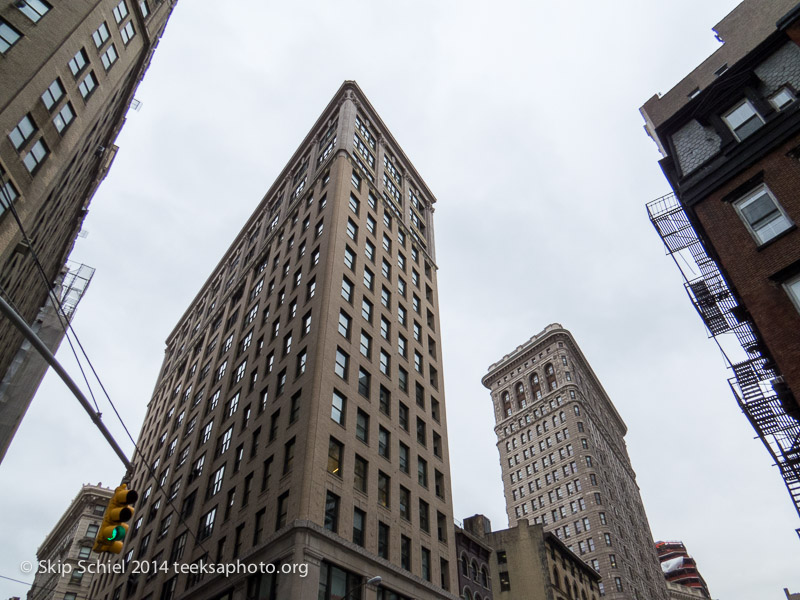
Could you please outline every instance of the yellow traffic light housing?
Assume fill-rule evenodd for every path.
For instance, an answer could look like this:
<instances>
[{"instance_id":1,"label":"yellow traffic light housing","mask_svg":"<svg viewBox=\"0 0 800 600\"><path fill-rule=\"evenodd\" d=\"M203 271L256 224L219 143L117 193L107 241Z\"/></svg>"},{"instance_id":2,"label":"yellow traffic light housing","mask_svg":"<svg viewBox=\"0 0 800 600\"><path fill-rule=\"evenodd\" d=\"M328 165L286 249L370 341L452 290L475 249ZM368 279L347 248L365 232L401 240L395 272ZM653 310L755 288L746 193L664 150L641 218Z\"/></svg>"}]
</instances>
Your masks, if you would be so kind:
<instances>
[{"instance_id":1,"label":"yellow traffic light housing","mask_svg":"<svg viewBox=\"0 0 800 600\"><path fill-rule=\"evenodd\" d=\"M104 552L118 554L122 551L124 542L129 526L126 522L133 516L134 510L131 505L136 502L138 496L137 492L127 489L127 484L121 484L115 491L107 507L92 550L99 553Z\"/></svg>"}]
</instances>

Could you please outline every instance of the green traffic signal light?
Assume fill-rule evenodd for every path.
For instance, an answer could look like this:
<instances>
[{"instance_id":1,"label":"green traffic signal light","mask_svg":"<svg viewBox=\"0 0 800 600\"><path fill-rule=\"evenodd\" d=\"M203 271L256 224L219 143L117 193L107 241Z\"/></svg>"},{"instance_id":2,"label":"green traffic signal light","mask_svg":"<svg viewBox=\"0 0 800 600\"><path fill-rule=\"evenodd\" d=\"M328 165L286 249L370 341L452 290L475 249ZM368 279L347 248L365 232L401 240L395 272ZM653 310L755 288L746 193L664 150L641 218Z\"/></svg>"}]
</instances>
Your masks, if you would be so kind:
<instances>
[{"instance_id":1,"label":"green traffic signal light","mask_svg":"<svg viewBox=\"0 0 800 600\"><path fill-rule=\"evenodd\" d=\"M121 526L117 526L112 530L111 537L105 538L109 541L123 541L125 537L127 531L125 527Z\"/></svg>"}]
</instances>

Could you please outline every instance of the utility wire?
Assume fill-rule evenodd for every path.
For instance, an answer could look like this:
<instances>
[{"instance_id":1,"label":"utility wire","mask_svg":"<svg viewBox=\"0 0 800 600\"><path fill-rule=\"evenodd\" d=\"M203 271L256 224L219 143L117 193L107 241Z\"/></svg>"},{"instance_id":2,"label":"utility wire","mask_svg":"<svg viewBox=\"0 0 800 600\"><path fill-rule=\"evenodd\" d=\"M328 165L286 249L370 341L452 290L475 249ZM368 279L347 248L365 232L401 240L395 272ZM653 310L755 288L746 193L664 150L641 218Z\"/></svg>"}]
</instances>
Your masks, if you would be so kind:
<instances>
[{"instance_id":1,"label":"utility wire","mask_svg":"<svg viewBox=\"0 0 800 600\"><path fill-rule=\"evenodd\" d=\"M8 577L0 575L0 579L5 579L14 582L26 585L31 587L29 593L33 592L36 587L37 592L52 592L56 591L58 586L46 587L41 585L37 585L33 582L26 582ZM88 599L88 596L80 595L75 596L76 599L83 598ZM38 563L34 562L33 564L35 565Z\"/></svg>"},{"instance_id":2,"label":"utility wire","mask_svg":"<svg viewBox=\"0 0 800 600\"><path fill-rule=\"evenodd\" d=\"M183 518L169 497L167 490L162 486L154 469L147 463L146 458L133 437L109 395L69 320L60 301L50 287L49 282L43 267L40 262L33 246L33 242L29 238L8 194L1 173L0 176L0 188L24 238L40 273L44 280L52 300L65 320L61 323L74 354L79 367L89 388L92 399L97 404L77 355L67 333L67 329L71 331L94 376L126 433L133 445L135 454L139 455L148 473L155 481L157 488L163 492L165 500L178 517L179 522L185 525L189 533L197 545L207 553L209 553ZM98 419L100 413L98 406Z\"/></svg>"}]
</instances>

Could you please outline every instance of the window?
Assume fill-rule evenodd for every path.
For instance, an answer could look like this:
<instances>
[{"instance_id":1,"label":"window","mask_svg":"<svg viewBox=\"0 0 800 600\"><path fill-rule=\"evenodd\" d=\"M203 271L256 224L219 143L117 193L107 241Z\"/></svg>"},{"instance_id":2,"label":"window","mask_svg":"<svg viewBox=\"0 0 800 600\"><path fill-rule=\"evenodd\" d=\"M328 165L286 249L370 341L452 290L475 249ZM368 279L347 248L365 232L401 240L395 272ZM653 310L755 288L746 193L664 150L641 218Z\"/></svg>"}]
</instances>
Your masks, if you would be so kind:
<instances>
[{"instance_id":1,"label":"window","mask_svg":"<svg viewBox=\"0 0 800 600\"><path fill-rule=\"evenodd\" d=\"M294 437L285 444L284 451L284 456L283 471L282 471L284 475L292 471L293 465L295 443L295 439Z\"/></svg>"},{"instance_id":2,"label":"window","mask_svg":"<svg viewBox=\"0 0 800 600\"><path fill-rule=\"evenodd\" d=\"M367 299L362 299L362 317L368 322L372 323L372 310L373 306Z\"/></svg>"},{"instance_id":3,"label":"window","mask_svg":"<svg viewBox=\"0 0 800 600\"><path fill-rule=\"evenodd\" d=\"M798 311L800 311L800 274L783 283L784 288L794 304Z\"/></svg>"},{"instance_id":4,"label":"window","mask_svg":"<svg viewBox=\"0 0 800 600\"><path fill-rule=\"evenodd\" d=\"M379 427L378 447L379 455L385 458L390 459L390 436L389 431L382 427Z\"/></svg>"},{"instance_id":5,"label":"window","mask_svg":"<svg viewBox=\"0 0 800 600\"><path fill-rule=\"evenodd\" d=\"M431 554L429 549L422 547L421 550L421 575L424 580L431 581Z\"/></svg>"},{"instance_id":6,"label":"window","mask_svg":"<svg viewBox=\"0 0 800 600\"><path fill-rule=\"evenodd\" d=\"M127 45L131 39L135 36L135 32L134 27L132 21L128 21L120 30L120 33L124 44Z\"/></svg>"},{"instance_id":7,"label":"window","mask_svg":"<svg viewBox=\"0 0 800 600\"><path fill-rule=\"evenodd\" d=\"M407 393L408 391L408 373L401 365L398 369L398 378L399 386L400 390ZM402 340L401 348L405 349L405 340L401 335L399 341ZM404 353L401 355L405 357Z\"/></svg>"},{"instance_id":8,"label":"window","mask_svg":"<svg viewBox=\"0 0 800 600\"><path fill-rule=\"evenodd\" d=\"M288 500L289 492L287 491L282 494L278 499L277 511L276 520L276 530L279 529L285 525L287 520L288 506Z\"/></svg>"},{"instance_id":9,"label":"window","mask_svg":"<svg viewBox=\"0 0 800 600\"><path fill-rule=\"evenodd\" d=\"M398 458L398 462L400 466L400 471L403 473L408 474L408 447L401 441L399 447L397 454Z\"/></svg>"},{"instance_id":10,"label":"window","mask_svg":"<svg viewBox=\"0 0 800 600\"><path fill-rule=\"evenodd\" d=\"M223 464L218 470L213 473L207 490L206 499L210 498L217 494L221 489L224 477L225 465Z\"/></svg>"},{"instance_id":11,"label":"window","mask_svg":"<svg viewBox=\"0 0 800 600\"><path fill-rule=\"evenodd\" d=\"M353 521L353 543L360 546L364 546L365 535L366 513L358 508L354 508Z\"/></svg>"},{"instance_id":12,"label":"window","mask_svg":"<svg viewBox=\"0 0 800 600\"><path fill-rule=\"evenodd\" d=\"M128 9L126 4L124 0L122 0L113 10L114 17L117 24L121 23L124 18L128 15Z\"/></svg>"},{"instance_id":13,"label":"window","mask_svg":"<svg viewBox=\"0 0 800 600\"><path fill-rule=\"evenodd\" d=\"M421 418L417 417L416 428L417 442L424 447L426 446L426 424Z\"/></svg>"},{"instance_id":14,"label":"window","mask_svg":"<svg viewBox=\"0 0 800 600\"><path fill-rule=\"evenodd\" d=\"M348 218L346 229L347 234L353 241L357 241L358 232L358 228L356 224L352 220Z\"/></svg>"},{"instance_id":15,"label":"window","mask_svg":"<svg viewBox=\"0 0 800 600\"><path fill-rule=\"evenodd\" d=\"M15 2L15 6L33 22L37 22L50 10L51 6L42 0L22 0Z\"/></svg>"},{"instance_id":16,"label":"window","mask_svg":"<svg viewBox=\"0 0 800 600\"><path fill-rule=\"evenodd\" d=\"M388 389L381 385L379 391L379 408L381 412L387 415L391 415L391 394Z\"/></svg>"},{"instance_id":17,"label":"window","mask_svg":"<svg viewBox=\"0 0 800 600\"><path fill-rule=\"evenodd\" d=\"M355 258L355 254L350 248L346 246L344 254L344 263L350 270L354 270Z\"/></svg>"},{"instance_id":18,"label":"window","mask_svg":"<svg viewBox=\"0 0 800 600\"><path fill-rule=\"evenodd\" d=\"M766 186L763 185L734 203L734 207L750 232L759 244L764 244L792 226L791 222L781 206Z\"/></svg>"},{"instance_id":19,"label":"window","mask_svg":"<svg viewBox=\"0 0 800 600\"><path fill-rule=\"evenodd\" d=\"M418 456L418 483L424 487L428 488L427 462L422 458Z\"/></svg>"},{"instance_id":20,"label":"window","mask_svg":"<svg viewBox=\"0 0 800 600\"><path fill-rule=\"evenodd\" d=\"M365 287L371 291L373 290L374 280L374 275L371 270L365 267L364 271L363 282Z\"/></svg>"},{"instance_id":21,"label":"window","mask_svg":"<svg viewBox=\"0 0 800 600\"><path fill-rule=\"evenodd\" d=\"M101 56L101 60L103 64L107 72L116 61L118 57L114 44L111 44L105 52Z\"/></svg>"},{"instance_id":22,"label":"window","mask_svg":"<svg viewBox=\"0 0 800 600\"><path fill-rule=\"evenodd\" d=\"M356 429L356 435L357 439L358 439L366 444L368 443L369 417L365 412L358 408L357 416Z\"/></svg>"},{"instance_id":23,"label":"window","mask_svg":"<svg viewBox=\"0 0 800 600\"><path fill-rule=\"evenodd\" d=\"M68 65L72 74L77 77L78 74L85 68L88 63L88 58L85 51L82 47L68 63Z\"/></svg>"},{"instance_id":24,"label":"window","mask_svg":"<svg viewBox=\"0 0 800 600\"><path fill-rule=\"evenodd\" d=\"M358 199L351 193L349 200L349 206L351 210L355 215L359 214L360 203Z\"/></svg>"},{"instance_id":25,"label":"window","mask_svg":"<svg viewBox=\"0 0 800 600\"><path fill-rule=\"evenodd\" d=\"M387 376L390 377L390 358L389 354L382 350L380 352L380 371Z\"/></svg>"},{"instance_id":26,"label":"window","mask_svg":"<svg viewBox=\"0 0 800 600\"><path fill-rule=\"evenodd\" d=\"M356 454L354 461L354 487L355 489L365 493L367 492L367 481L368 465L367 461L360 456Z\"/></svg>"},{"instance_id":27,"label":"window","mask_svg":"<svg viewBox=\"0 0 800 600\"><path fill-rule=\"evenodd\" d=\"M55 79L40 97L48 110L52 109L58 101L64 94L64 89L59 79ZM0 22L0 27L2 26L2 22Z\"/></svg>"},{"instance_id":28,"label":"window","mask_svg":"<svg viewBox=\"0 0 800 600\"><path fill-rule=\"evenodd\" d=\"M370 394L371 380L371 376L369 372L362 368L359 368L358 383L358 390L359 394L369 399Z\"/></svg>"},{"instance_id":29,"label":"window","mask_svg":"<svg viewBox=\"0 0 800 600\"><path fill-rule=\"evenodd\" d=\"M353 288L353 284L347 278L343 278L341 292L342 297L348 302L352 304Z\"/></svg>"},{"instance_id":30,"label":"window","mask_svg":"<svg viewBox=\"0 0 800 600\"><path fill-rule=\"evenodd\" d=\"M342 472L343 444L334 438L332 436L329 441L329 448L327 468L328 472L341 478Z\"/></svg>"},{"instance_id":31,"label":"window","mask_svg":"<svg viewBox=\"0 0 800 600\"><path fill-rule=\"evenodd\" d=\"M421 499L420 498L418 507L419 511L419 526L422 531L426 532L430 532L429 507L428 503Z\"/></svg>"},{"instance_id":32,"label":"window","mask_svg":"<svg viewBox=\"0 0 800 600\"><path fill-rule=\"evenodd\" d=\"M400 564L401 568L407 570L411 570L411 540L407 537L405 535L401 535L401 559Z\"/></svg>"},{"instance_id":33,"label":"window","mask_svg":"<svg viewBox=\"0 0 800 600\"><path fill-rule=\"evenodd\" d=\"M794 94L787 87L783 87L769 99L776 110L781 110L795 100Z\"/></svg>"},{"instance_id":34,"label":"window","mask_svg":"<svg viewBox=\"0 0 800 600\"><path fill-rule=\"evenodd\" d=\"M338 532L338 526L339 506L340 500L339 496L328 491L326 495L324 523L325 528L335 533Z\"/></svg>"},{"instance_id":35,"label":"window","mask_svg":"<svg viewBox=\"0 0 800 600\"><path fill-rule=\"evenodd\" d=\"M389 541L390 527L384 523L380 522L378 524L378 553L379 557L389 560Z\"/></svg>"},{"instance_id":36,"label":"window","mask_svg":"<svg viewBox=\"0 0 800 600\"><path fill-rule=\"evenodd\" d=\"M389 340L390 336L390 323L385 317L381 317L380 328L381 335L384 339Z\"/></svg>"},{"instance_id":37,"label":"window","mask_svg":"<svg viewBox=\"0 0 800 600\"><path fill-rule=\"evenodd\" d=\"M408 431L409 429L409 410L407 406L400 401L398 408L398 417L400 426L403 430Z\"/></svg>"},{"instance_id":38,"label":"window","mask_svg":"<svg viewBox=\"0 0 800 600\"><path fill-rule=\"evenodd\" d=\"M34 173L45 159L49 153L49 151L42 139L38 139L33 145L28 153L23 159L23 162L29 172Z\"/></svg>"},{"instance_id":39,"label":"window","mask_svg":"<svg viewBox=\"0 0 800 600\"><path fill-rule=\"evenodd\" d=\"M62 133L72 121L75 117L75 113L72 109L72 106L68 101L53 118L53 123L58 131L58 133Z\"/></svg>"},{"instance_id":40,"label":"window","mask_svg":"<svg viewBox=\"0 0 800 600\"><path fill-rule=\"evenodd\" d=\"M8 49L12 46L20 39L21 35L18 31L5 21L0 18L0 53L5 54Z\"/></svg>"},{"instance_id":41,"label":"window","mask_svg":"<svg viewBox=\"0 0 800 600\"><path fill-rule=\"evenodd\" d=\"M371 356L371 337L362 330L360 338L360 353L365 357L369 359Z\"/></svg>"},{"instance_id":42,"label":"window","mask_svg":"<svg viewBox=\"0 0 800 600\"><path fill-rule=\"evenodd\" d=\"M337 347L336 353L335 360L334 372L342 379L346 381L348 377L349 355Z\"/></svg>"},{"instance_id":43,"label":"window","mask_svg":"<svg viewBox=\"0 0 800 600\"><path fill-rule=\"evenodd\" d=\"M199 527L197 538L199 541L207 538L212 534L214 525L217 508L215 507L201 517Z\"/></svg>"},{"instance_id":44,"label":"window","mask_svg":"<svg viewBox=\"0 0 800 600\"><path fill-rule=\"evenodd\" d=\"M390 477L381 471L378 471L378 501L381 506L388 508L390 505Z\"/></svg>"},{"instance_id":45,"label":"window","mask_svg":"<svg viewBox=\"0 0 800 600\"><path fill-rule=\"evenodd\" d=\"M331 419L343 426L344 425L345 419L345 414L346 398L339 393L338 391L334 390L332 400Z\"/></svg>"},{"instance_id":46,"label":"window","mask_svg":"<svg viewBox=\"0 0 800 600\"><path fill-rule=\"evenodd\" d=\"M406 520L410 520L411 516L410 499L410 493L408 489L402 486L399 486L399 493L398 500L399 510L401 518Z\"/></svg>"},{"instance_id":47,"label":"window","mask_svg":"<svg viewBox=\"0 0 800 600\"><path fill-rule=\"evenodd\" d=\"M732 109L723 115L723 120L733 133L737 140L741 141L749 136L763 125L763 120L752 105L749 100L745 99L738 104Z\"/></svg>"},{"instance_id":48,"label":"window","mask_svg":"<svg viewBox=\"0 0 800 600\"><path fill-rule=\"evenodd\" d=\"M297 356L296 373L296 377L298 377L304 373L306 368L307 360L307 351L308 350L304 349L299 352Z\"/></svg>"},{"instance_id":49,"label":"window","mask_svg":"<svg viewBox=\"0 0 800 600\"><path fill-rule=\"evenodd\" d=\"M203 429L201 433L201 438L200 443L201 445L208 441L210 438L213 426L213 418Z\"/></svg>"},{"instance_id":50,"label":"window","mask_svg":"<svg viewBox=\"0 0 800 600\"><path fill-rule=\"evenodd\" d=\"M15 149L19 150L30 137L34 134L37 129L29 114L26 114L8 135Z\"/></svg>"},{"instance_id":51,"label":"window","mask_svg":"<svg viewBox=\"0 0 800 600\"><path fill-rule=\"evenodd\" d=\"M87 76L82 80L78 87L81 94L84 99L88 98L97 86L97 81L93 72L89 72Z\"/></svg>"}]
</instances>

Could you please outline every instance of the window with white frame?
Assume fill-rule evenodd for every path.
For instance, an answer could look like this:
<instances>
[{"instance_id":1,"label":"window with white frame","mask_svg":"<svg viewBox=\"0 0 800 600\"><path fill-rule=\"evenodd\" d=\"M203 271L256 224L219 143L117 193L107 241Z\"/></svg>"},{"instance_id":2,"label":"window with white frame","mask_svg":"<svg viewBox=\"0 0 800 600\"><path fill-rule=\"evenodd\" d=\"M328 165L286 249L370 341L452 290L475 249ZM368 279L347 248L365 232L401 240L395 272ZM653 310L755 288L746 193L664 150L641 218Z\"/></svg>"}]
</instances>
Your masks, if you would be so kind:
<instances>
[{"instance_id":1,"label":"window with white frame","mask_svg":"<svg viewBox=\"0 0 800 600\"><path fill-rule=\"evenodd\" d=\"M762 185L734 203L734 207L750 232L759 244L764 244L792 226L792 223L777 200L765 185Z\"/></svg>"},{"instance_id":2,"label":"window with white frame","mask_svg":"<svg viewBox=\"0 0 800 600\"><path fill-rule=\"evenodd\" d=\"M800 313L800 273L792 278L783 283L783 286L796 308Z\"/></svg>"},{"instance_id":3,"label":"window with white frame","mask_svg":"<svg viewBox=\"0 0 800 600\"><path fill-rule=\"evenodd\" d=\"M769 98L769 100L776 110L782 110L794 101L795 97L791 90L787 87L783 87Z\"/></svg>"},{"instance_id":4,"label":"window with white frame","mask_svg":"<svg viewBox=\"0 0 800 600\"><path fill-rule=\"evenodd\" d=\"M721 117L739 141L748 137L763 125L763 120L752 105L749 100L745 99L735 106Z\"/></svg>"}]
</instances>

